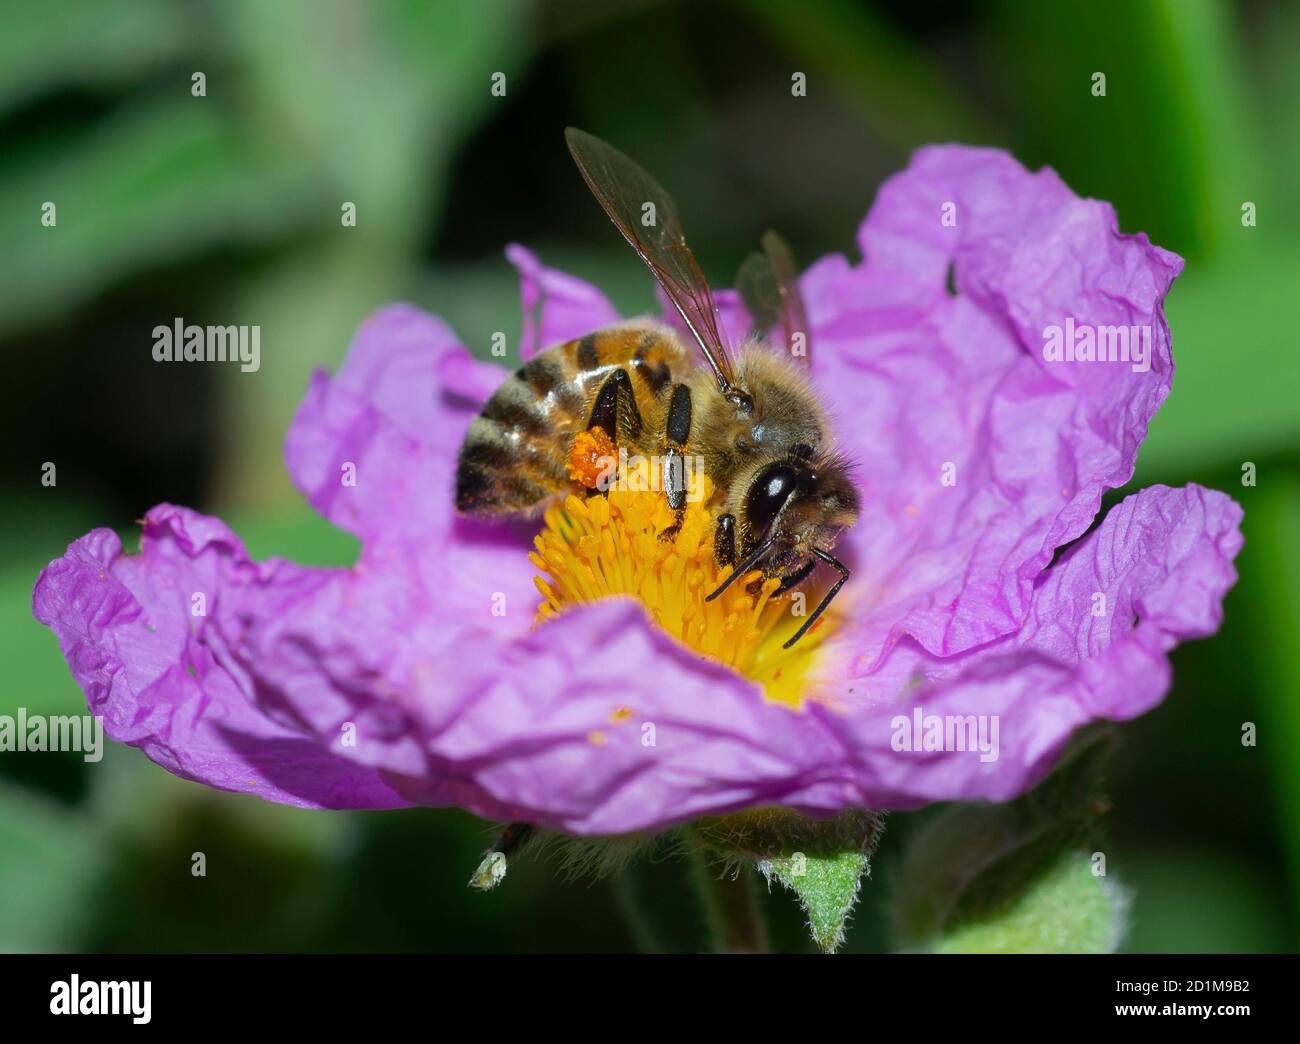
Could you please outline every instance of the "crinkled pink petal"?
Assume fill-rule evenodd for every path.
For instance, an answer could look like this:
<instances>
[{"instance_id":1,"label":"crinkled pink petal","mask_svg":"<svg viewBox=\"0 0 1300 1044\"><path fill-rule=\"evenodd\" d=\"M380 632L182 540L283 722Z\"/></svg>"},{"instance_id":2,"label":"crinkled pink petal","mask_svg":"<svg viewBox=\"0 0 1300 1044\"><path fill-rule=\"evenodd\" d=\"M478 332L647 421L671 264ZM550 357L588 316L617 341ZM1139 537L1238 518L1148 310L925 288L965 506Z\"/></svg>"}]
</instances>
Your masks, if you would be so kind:
<instances>
[{"instance_id":1,"label":"crinkled pink petal","mask_svg":"<svg viewBox=\"0 0 1300 1044\"><path fill-rule=\"evenodd\" d=\"M858 630L859 654L875 662L905 635L937 655L953 655L1014 632L1025 619L1036 579L1057 548L1086 531L1104 492L1127 481L1148 422L1169 391L1172 366L1161 302L1182 261L1139 236L1121 236L1109 205L1075 197L1050 169L1032 175L1001 151L950 146L921 149L908 169L885 184L859 235L866 261L855 268L837 256L820 261L802 279L813 332L814 379L832 408L840 442L855 461L865 509L842 546L856 569L849 590L855 615L868 624ZM1137 324L1151 328L1151 370L1138 373L1125 363L1047 363L1042 352L1044 328L1070 319L1094 325ZM945 288L951 264L958 294Z\"/></svg>"},{"instance_id":2,"label":"crinkled pink petal","mask_svg":"<svg viewBox=\"0 0 1300 1044\"><path fill-rule=\"evenodd\" d=\"M577 833L616 833L638 830L759 804L779 803L809 792L823 793L828 803L843 804L860 796L844 771L835 739L811 719L764 700L755 686L724 667L698 657L649 622L641 605L619 598L572 610L521 639L505 643L485 629L473 629L457 647L460 660L452 677L433 662L417 674L413 688L428 743L452 774L469 779L487 795L461 793L462 804L509 818L521 818ZM405 792L416 800L428 797L413 779Z\"/></svg>"},{"instance_id":3,"label":"crinkled pink petal","mask_svg":"<svg viewBox=\"0 0 1300 1044\"><path fill-rule=\"evenodd\" d=\"M478 407L487 401L509 375L509 371L493 363L475 359L464 348L443 353L437 365L438 383L447 397L453 401L458 399Z\"/></svg>"},{"instance_id":4,"label":"crinkled pink petal","mask_svg":"<svg viewBox=\"0 0 1300 1044\"><path fill-rule=\"evenodd\" d=\"M457 454L465 433L483 401L469 396L486 388L480 372L491 364L475 363L444 323L408 306L393 306L376 313L362 325L337 376L317 372L286 438L285 461L295 482L321 514L364 541L358 571L399 592L436 590L453 620L490 613L498 595L519 608L512 621L526 628L529 608L535 603L534 572L526 557L532 535L527 526L496 525L456 517L451 500Z\"/></svg>"},{"instance_id":5,"label":"crinkled pink petal","mask_svg":"<svg viewBox=\"0 0 1300 1044\"><path fill-rule=\"evenodd\" d=\"M544 267L532 252L517 243L506 248L506 255L520 273L523 320L520 353L524 360L553 345L580 337L618 322L619 316L604 294L589 284L571 275Z\"/></svg>"},{"instance_id":6,"label":"crinkled pink petal","mask_svg":"<svg viewBox=\"0 0 1300 1044\"><path fill-rule=\"evenodd\" d=\"M828 694L841 711L821 715L843 739L852 759L863 768L862 784L879 807L908 808L936 800L983 798L1004 801L1025 791L1047 772L1073 731L1094 719L1126 720L1153 708L1168 690L1171 680L1168 653L1179 641L1212 635L1221 622L1223 597L1236 580L1233 560L1242 546L1240 507L1224 494L1192 485L1183 488L1151 487L1125 499L1108 513L1099 527L1065 551L1033 590L1028 617L1015 635L954 657L935 657L908 640L896 645L884 663L873 669L860 660L845 662ZM997 716L999 733L998 757L989 762L967 751L895 751L895 719L919 707L925 716Z\"/></svg>"},{"instance_id":7,"label":"crinkled pink petal","mask_svg":"<svg viewBox=\"0 0 1300 1044\"><path fill-rule=\"evenodd\" d=\"M372 770L330 754L302 730L257 708L248 674L238 665L237 620L291 609L294 591L334 583L335 571L306 569L277 559L255 566L243 559L233 564L229 551L239 543L219 521L164 504L148 513L139 555L123 555L117 534L98 528L72 545L66 555L43 571L34 589L34 616L55 630L73 675L84 690L91 712L103 716L109 737L135 746L177 775L223 789L251 793L281 803L318 808L394 808L407 803Z\"/></svg>"}]
</instances>

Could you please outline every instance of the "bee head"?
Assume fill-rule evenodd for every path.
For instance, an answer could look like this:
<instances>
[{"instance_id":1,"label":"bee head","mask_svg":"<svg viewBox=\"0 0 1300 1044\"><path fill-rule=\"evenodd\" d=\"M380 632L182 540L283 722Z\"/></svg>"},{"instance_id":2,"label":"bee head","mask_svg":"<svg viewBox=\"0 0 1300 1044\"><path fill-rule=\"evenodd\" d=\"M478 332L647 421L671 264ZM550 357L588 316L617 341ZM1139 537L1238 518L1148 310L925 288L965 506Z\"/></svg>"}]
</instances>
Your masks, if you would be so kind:
<instances>
[{"instance_id":1,"label":"bee head","mask_svg":"<svg viewBox=\"0 0 1300 1044\"><path fill-rule=\"evenodd\" d=\"M807 444L795 444L784 458L766 464L755 471L747 486L742 509L748 546L755 547L769 540L773 541L772 551L766 560L768 569L775 574L787 572L805 560L815 547L827 550L833 547L841 531L854 523L858 513L859 497L842 460L836 457L818 457Z\"/></svg>"}]
</instances>

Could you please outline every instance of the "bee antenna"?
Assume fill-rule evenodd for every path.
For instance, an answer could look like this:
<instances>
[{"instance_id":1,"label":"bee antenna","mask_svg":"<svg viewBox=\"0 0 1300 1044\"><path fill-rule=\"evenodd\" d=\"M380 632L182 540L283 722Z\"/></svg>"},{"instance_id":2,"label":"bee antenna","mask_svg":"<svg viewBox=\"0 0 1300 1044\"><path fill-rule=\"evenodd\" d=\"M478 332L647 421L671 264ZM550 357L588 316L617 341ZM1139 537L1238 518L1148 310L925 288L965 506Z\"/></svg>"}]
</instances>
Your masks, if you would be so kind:
<instances>
[{"instance_id":1,"label":"bee antenna","mask_svg":"<svg viewBox=\"0 0 1300 1044\"><path fill-rule=\"evenodd\" d=\"M710 603L726 591L738 579L753 569L756 563L770 551L774 542L774 537L761 545L739 564L727 578L710 594L706 597L705 601Z\"/></svg>"},{"instance_id":2,"label":"bee antenna","mask_svg":"<svg viewBox=\"0 0 1300 1044\"><path fill-rule=\"evenodd\" d=\"M815 547L811 553L822 561L836 568L840 574L839 578L822 599L820 603L791 638L783 644L783 649L789 649L805 635L823 614L851 574L850 570L831 554Z\"/></svg>"}]
</instances>

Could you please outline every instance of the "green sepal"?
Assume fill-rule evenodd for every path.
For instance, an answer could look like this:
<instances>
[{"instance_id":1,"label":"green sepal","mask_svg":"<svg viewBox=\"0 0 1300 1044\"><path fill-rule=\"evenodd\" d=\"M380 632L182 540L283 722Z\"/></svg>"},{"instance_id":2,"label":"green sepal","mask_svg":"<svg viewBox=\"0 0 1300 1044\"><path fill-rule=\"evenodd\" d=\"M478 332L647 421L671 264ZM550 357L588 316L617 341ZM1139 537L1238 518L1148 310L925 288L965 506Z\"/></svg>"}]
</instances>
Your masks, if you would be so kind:
<instances>
[{"instance_id":1,"label":"green sepal","mask_svg":"<svg viewBox=\"0 0 1300 1044\"><path fill-rule=\"evenodd\" d=\"M757 861L757 867L770 884L774 878L795 893L808 918L809 928L814 942L825 953L834 953L843 942L848 922L858 896L862 877L869 873L869 858L862 852L849 850L826 856L820 856L798 853Z\"/></svg>"},{"instance_id":2,"label":"green sepal","mask_svg":"<svg viewBox=\"0 0 1300 1044\"><path fill-rule=\"evenodd\" d=\"M1094 876L1094 863L1086 852L1063 852L1058 860L996 914L986 919L955 923L948 932L934 942L931 949L943 953L1107 953L1115 951L1128 921L1129 891L1109 877Z\"/></svg>"},{"instance_id":3,"label":"green sepal","mask_svg":"<svg viewBox=\"0 0 1300 1044\"><path fill-rule=\"evenodd\" d=\"M883 818L875 813L852 810L818 821L787 809L769 808L699 821L695 826L696 835L722 857L739 862L751 860L770 885L774 879L794 893L807 915L812 939L823 952L832 953L841 945L864 876L870 876L870 859L882 831Z\"/></svg>"}]
</instances>

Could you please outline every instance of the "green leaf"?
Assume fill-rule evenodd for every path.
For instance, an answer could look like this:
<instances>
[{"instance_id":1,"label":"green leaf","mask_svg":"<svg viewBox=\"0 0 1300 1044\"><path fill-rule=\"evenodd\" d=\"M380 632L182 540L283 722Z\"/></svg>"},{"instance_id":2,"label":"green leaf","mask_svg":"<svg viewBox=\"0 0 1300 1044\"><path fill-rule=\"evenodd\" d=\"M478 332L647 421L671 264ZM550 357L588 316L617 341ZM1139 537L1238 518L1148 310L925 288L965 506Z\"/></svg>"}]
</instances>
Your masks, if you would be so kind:
<instances>
[{"instance_id":1,"label":"green leaf","mask_svg":"<svg viewBox=\"0 0 1300 1044\"><path fill-rule=\"evenodd\" d=\"M1279 883L1276 873L1260 865L1248 847L1232 851L1197 844L1135 849L1124 857L1123 882L1133 893L1131 927L1123 943L1123 951L1135 953L1294 953L1293 926L1289 918L1279 917Z\"/></svg>"},{"instance_id":2,"label":"green leaf","mask_svg":"<svg viewBox=\"0 0 1300 1044\"><path fill-rule=\"evenodd\" d=\"M1209 480L1218 467L1262 460L1268 453L1289 451L1300 439L1300 411L1296 410L1295 383L1284 378L1294 364L1294 331L1300 324L1300 253L1290 247L1261 247L1241 253L1231 261L1189 267L1176 281L1166 304L1176 366L1172 393L1153 420L1138 459L1138 482ZM1247 238L1255 229L1238 229ZM1261 379L1261 375L1277 375L1280 379Z\"/></svg>"},{"instance_id":3,"label":"green leaf","mask_svg":"<svg viewBox=\"0 0 1300 1044\"><path fill-rule=\"evenodd\" d=\"M34 796L18 787L0 786L0 897L0 952L43 952L76 947L72 932L83 916L90 887L104 868L106 846L85 821L54 802Z\"/></svg>"},{"instance_id":4,"label":"green leaf","mask_svg":"<svg viewBox=\"0 0 1300 1044\"><path fill-rule=\"evenodd\" d=\"M526 68L532 5L518 0L488 5L467 0L432 4L409 2L374 5L359 13L351 2L296 0L273 4L242 0L223 6L221 24L242 61L241 72L264 106L256 116L269 145L281 141L314 157L321 183L330 186L337 199L357 202L359 219L350 239L375 237L388 248L409 255L417 251L445 183L456 143L486 115L501 108L488 89L493 72L506 73L509 93L517 90ZM338 231L337 201L316 227Z\"/></svg>"},{"instance_id":5,"label":"green leaf","mask_svg":"<svg viewBox=\"0 0 1300 1044\"><path fill-rule=\"evenodd\" d=\"M490 78L496 70L507 74L511 95L523 82L530 51L531 5L517 2L489 5L461 0L433 5L408 2L374 6L361 15L348 3L317 4L303 0L271 5L242 0L223 7L222 23L241 59L244 88L259 97L257 138L269 152L284 158L280 142L309 159L317 196L306 226L314 235L236 288L229 321L261 325L265 351L257 381L239 381L240 423L234 426L220 484L234 500L260 506L282 500L288 490L279 457L265 449L278 444L312 371L336 363L365 315L391 300L410 299L417 257L436 222L458 145L481 119L500 111L501 101L490 94ZM357 227L341 229L339 206L344 200L357 204Z\"/></svg>"},{"instance_id":6,"label":"green leaf","mask_svg":"<svg viewBox=\"0 0 1300 1044\"><path fill-rule=\"evenodd\" d=\"M1108 0L1081 5L1045 4L1027 0L1002 0L991 9L992 49L1007 97L1033 97L1032 103L1017 107L1014 133L1020 141L999 140L1032 168L1049 163L1079 194L1114 202L1125 231L1144 230L1158 244L1198 260L1228 247L1239 230L1241 200L1254 199L1265 177L1250 131L1255 103L1246 90L1247 79L1237 58L1236 24L1221 5L1208 0L1138 3ZM1096 141L1113 154L1141 155L1150 159L1141 178L1128 177L1114 165L1097 162ZM1107 75L1106 96L1096 97L1090 88L1095 72Z\"/></svg>"},{"instance_id":7,"label":"green leaf","mask_svg":"<svg viewBox=\"0 0 1300 1044\"><path fill-rule=\"evenodd\" d=\"M7 109L62 84L114 85L149 74L190 50L198 34L183 7L163 0L119 0L111 5L81 0L55 0L42 4L0 4L0 110Z\"/></svg>"},{"instance_id":8,"label":"green leaf","mask_svg":"<svg viewBox=\"0 0 1300 1044\"><path fill-rule=\"evenodd\" d=\"M753 0L744 0L740 7L810 71L811 88L820 90L825 81L859 109L875 129L906 152L919 145L938 140L982 140L990 137L981 118L952 83L945 69L891 27L889 20L850 0L827 0L818 4L774 4Z\"/></svg>"},{"instance_id":9,"label":"green leaf","mask_svg":"<svg viewBox=\"0 0 1300 1044\"><path fill-rule=\"evenodd\" d=\"M216 244L269 242L322 200L313 194L309 162L287 150L275 152L257 147L214 106L193 98L184 90L171 97L127 107L72 140L17 147L0 174L0 237L23 264L11 266L0 289L0 330L54 316L131 272L195 256ZM57 225L42 226L41 207L46 201L57 204Z\"/></svg>"},{"instance_id":10,"label":"green leaf","mask_svg":"<svg viewBox=\"0 0 1300 1044\"><path fill-rule=\"evenodd\" d=\"M1300 896L1300 774L1296 770L1293 752L1300 741L1300 651L1295 640L1300 631L1300 548L1295 539L1300 530L1300 479L1293 473L1262 472L1259 485L1232 491L1245 506L1249 549L1241 562L1242 590L1234 606L1244 614L1252 639L1251 654L1258 659L1267 681L1261 688L1258 728L1258 747L1270 766L1275 806L1291 858L1289 864L1293 895Z\"/></svg>"}]
</instances>

